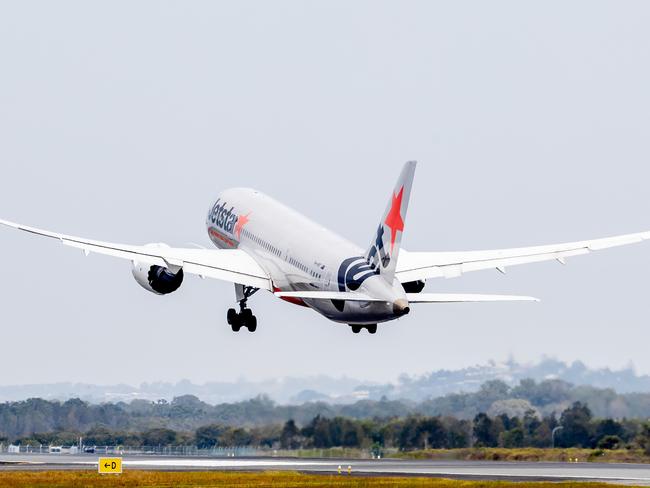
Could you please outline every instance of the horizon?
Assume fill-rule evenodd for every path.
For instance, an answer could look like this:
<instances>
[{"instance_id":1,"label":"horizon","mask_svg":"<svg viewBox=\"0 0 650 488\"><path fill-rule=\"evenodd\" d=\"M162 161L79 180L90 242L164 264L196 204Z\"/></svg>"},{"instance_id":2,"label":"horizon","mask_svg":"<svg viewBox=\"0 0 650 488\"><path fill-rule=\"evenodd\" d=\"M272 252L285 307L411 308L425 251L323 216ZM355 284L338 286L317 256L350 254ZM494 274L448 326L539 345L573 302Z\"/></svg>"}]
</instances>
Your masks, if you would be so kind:
<instances>
[{"instance_id":1,"label":"horizon","mask_svg":"<svg viewBox=\"0 0 650 488\"><path fill-rule=\"evenodd\" d=\"M344 377L317 376L272 378L265 380L251 380L240 378L233 382L213 381L198 384L186 379L176 382L144 382L138 385L125 383L103 384L64 382L41 384L0 385L0 401L21 401L31 398L39 398L62 401L77 398L93 403L129 402L135 400L157 401L163 399L167 401L188 395L193 396L209 404L234 403L265 397L280 405L299 405L311 401L323 401L330 404L350 404L362 400L378 400L382 398L407 401L423 401L429 398L441 398L449 395L475 393L492 381L500 381L512 388L522 385L524 381L532 379L536 384L557 380L573 387L587 386L601 390L613 390L620 395L632 393L650 393L650 375L641 375L630 369L590 368L582 362L565 363L553 358L545 358L536 363L519 363L511 358L504 362L491 361L483 365L475 365L456 370L435 370L419 376L400 375L396 382L372 382L348 376Z\"/></svg>"},{"instance_id":2,"label":"horizon","mask_svg":"<svg viewBox=\"0 0 650 488\"><path fill-rule=\"evenodd\" d=\"M289 375L278 377L271 377L249 378L245 376L240 376L229 379L208 379L204 381L193 381L189 378L181 378L177 380L154 379L131 383L122 381L113 383L101 383L78 381L68 381L64 380L46 383L1 383L0 387L15 387L45 384L91 384L95 386L113 386L118 385L135 386L165 384L172 384L177 385L181 383L188 382L196 386L206 385L212 383L220 383L235 384L239 382L262 383L284 381L288 379L307 379L323 377L331 379L352 380L370 384L398 383L405 375L410 379L419 379L434 372L451 371L457 371L475 368L484 368L494 366L506 366L512 363L523 367L535 367L548 361L561 363L568 367L575 365L582 365L592 371L609 371L613 373L632 371L637 377L650 376L650 373L640 372L631 360L626 366L615 367L591 365L580 359L567 361L551 356L543 356L539 358L522 361L510 355L507 359L502 360L490 359L483 363L476 363L456 368L440 368L412 374L405 371L383 381L358 377L344 373L337 375L329 375L324 373L303 375Z\"/></svg>"}]
</instances>

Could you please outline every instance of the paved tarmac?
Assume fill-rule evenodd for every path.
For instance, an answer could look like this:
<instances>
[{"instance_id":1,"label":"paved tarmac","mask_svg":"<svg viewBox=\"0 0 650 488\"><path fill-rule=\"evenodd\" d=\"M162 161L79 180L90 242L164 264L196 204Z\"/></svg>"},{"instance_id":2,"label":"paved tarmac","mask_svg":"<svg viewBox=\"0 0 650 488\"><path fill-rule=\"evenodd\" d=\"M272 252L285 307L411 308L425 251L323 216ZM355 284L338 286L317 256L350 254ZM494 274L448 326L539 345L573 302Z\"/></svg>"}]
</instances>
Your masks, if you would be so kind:
<instances>
[{"instance_id":1,"label":"paved tarmac","mask_svg":"<svg viewBox=\"0 0 650 488\"><path fill-rule=\"evenodd\" d=\"M171 471L195 471L218 470L252 471L285 470L324 474L336 474L340 465L345 475L351 465L352 475L376 476L381 475L441 477L459 479L503 480L528 481L536 480L549 481L574 480L599 481L650 486L650 465L634 464L502 462L464 461L396 460L390 459L375 460L264 458L260 457L244 458L228 458L148 456L123 456L124 470L137 469ZM97 469L97 455L38 454L0 454L0 470Z\"/></svg>"}]
</instances>

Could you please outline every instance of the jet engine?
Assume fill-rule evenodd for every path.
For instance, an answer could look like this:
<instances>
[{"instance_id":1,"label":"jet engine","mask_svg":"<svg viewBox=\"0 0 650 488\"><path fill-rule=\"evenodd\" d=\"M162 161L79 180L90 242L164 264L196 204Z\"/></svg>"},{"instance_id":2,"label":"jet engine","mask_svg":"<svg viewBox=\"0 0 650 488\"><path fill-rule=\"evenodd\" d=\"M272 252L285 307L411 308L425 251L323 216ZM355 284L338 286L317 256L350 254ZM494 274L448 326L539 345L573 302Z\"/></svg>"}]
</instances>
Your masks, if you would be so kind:
<instances>
[{"instance_id":1,"label":"jet engine","mask_svg":"<svg viewBox=\"0 0 650 488\"><path fill-rule=\"evenodd\" d=\"M132 261L132 273L137 283L145 289L153 293L160 295L164 295L169 294L177 290L182 284L184 277L183 269L179 268L177 271L173 271L166 267L155 265L148 263ZM163 244L151 244L146 247L169 247Z\"/></svg>"}]
</instances>

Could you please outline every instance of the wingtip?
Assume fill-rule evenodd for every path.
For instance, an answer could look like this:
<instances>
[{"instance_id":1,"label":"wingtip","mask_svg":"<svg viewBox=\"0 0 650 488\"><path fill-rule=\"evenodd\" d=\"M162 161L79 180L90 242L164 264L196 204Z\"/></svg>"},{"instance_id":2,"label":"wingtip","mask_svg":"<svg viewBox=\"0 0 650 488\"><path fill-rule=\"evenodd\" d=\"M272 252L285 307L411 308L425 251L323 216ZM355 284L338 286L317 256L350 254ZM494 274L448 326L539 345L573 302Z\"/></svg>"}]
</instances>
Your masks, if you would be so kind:
<instances>
[{"instance_id":1,"label":"wingtip","mask_svg":"<svg viewBox=\"0 0 650 488\"><path fill-rule=\"evenodd\" d=\"M3 226L18 228L18 224L15 223L7 220L1 219L0 220L0 225L5 225Z\"/></svg>"},{"instance_id":2,"label":"wingtip","mask_svg":"<svg viewBox=\"0 0 650 488\"><path fill-rule=\"evenodd\" d=\"M512 300L517 301L537 302L538 302L542 301L538 298L530 296L522 296L519 295L510 297Z\"/></svg>"}]
</instances>

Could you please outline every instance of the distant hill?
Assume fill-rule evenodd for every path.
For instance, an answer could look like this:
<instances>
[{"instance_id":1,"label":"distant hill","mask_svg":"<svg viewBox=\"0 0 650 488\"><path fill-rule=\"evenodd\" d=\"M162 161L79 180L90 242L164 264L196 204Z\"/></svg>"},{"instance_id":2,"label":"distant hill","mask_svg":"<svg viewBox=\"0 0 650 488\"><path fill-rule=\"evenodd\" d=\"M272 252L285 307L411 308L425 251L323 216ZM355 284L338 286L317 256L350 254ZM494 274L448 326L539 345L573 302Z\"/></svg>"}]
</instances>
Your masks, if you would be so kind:
<instances>
[{"instance_id":1,"label":"distant hill","mask_svg":"<svg viewBox=\"0 0 650 488\"><path fill-rule=\"evenodd\" d=\"M51 400L62 400L77 398L93 403L129 401L139 399L155 401L161 399L169 401L176 397L192 395L210 404L242 401L263 394L279 404L301 404L307 401L317 401L340 404L349 404L366 399L400 399L418 402L454 393L478 391L483 383L498 380L514 387L520 380L528 378L538 381L557 379L576 385L613 389L619 393L650 393L650 375L637 375L632 367L619 370L612 370L608 368L592 369L579 361L568 364L554 359L546 358L536 364L523 364L512 360L500 363L496 362L454 370L439 370L419 376L401 375L397 382L384 384L345 377L335 378L326 376L281 378L263 381L210 382L200 385L184 380L177 383L157 382L133 386L124 384L110 385L99 385L72 383L42 384L14 386L0 386L0 401L17 401L35 397Z\"/></svg>"},{"instance_id":2,"label":"distant hill","mask_svg":"<svg viewBox=\"0 0 650 488\"><path fill-rule=\"evenodd\" d=\"M484 382L499 380L513 386L523 379L533 379L539 381L558 379L576 385L582 385L600 388L611 388L620 393L650 392L650 375L637 375L632 366L618 371L607 368L591 369L578 360L570 364L550 358L546 358L535 364L524 364L511 360L503 363L491 362L486 365L475 366L457 370L440 370L419 376L402 375L396 385L368 386L371 399L386 395L391 398L402 398L414 400L422 400L457 392L476 392Z\"/></svg>"}]
</instances>

